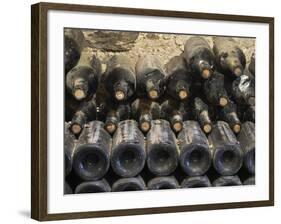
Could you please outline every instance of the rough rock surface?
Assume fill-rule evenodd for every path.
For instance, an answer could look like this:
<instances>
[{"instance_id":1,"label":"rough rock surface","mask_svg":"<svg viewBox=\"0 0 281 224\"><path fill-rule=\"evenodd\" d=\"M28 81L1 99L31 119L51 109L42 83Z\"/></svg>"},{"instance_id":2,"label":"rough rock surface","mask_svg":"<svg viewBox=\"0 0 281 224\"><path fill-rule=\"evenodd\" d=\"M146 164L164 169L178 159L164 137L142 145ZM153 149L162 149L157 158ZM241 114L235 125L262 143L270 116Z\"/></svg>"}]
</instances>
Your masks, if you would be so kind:
<instances>
[{"instance_id":1,"label":"rough rock surface","mask_svg":"<svg viewBox=\"0 0 281 224\"><path fill-rule=\"evenodd\" d=\"M115 55L124 54L130 57L134 63L137 61L140 55L145 54L157 55L164 65L174 56L179 55L183 52L185 41L194 35L161 34L157 33L130 32L108 31L82 30L88 44L88 48L89 54L95 54L100 59L103 66L104 71L106 62L111 56ZM240 47L244 52L248 63L250 62L250 58L252 54L255 50L255 38L242 38L234 38L238 43ZM204 36L204 37L212 48L213 46L212 36Z\"/></svg>"}]
</instances>

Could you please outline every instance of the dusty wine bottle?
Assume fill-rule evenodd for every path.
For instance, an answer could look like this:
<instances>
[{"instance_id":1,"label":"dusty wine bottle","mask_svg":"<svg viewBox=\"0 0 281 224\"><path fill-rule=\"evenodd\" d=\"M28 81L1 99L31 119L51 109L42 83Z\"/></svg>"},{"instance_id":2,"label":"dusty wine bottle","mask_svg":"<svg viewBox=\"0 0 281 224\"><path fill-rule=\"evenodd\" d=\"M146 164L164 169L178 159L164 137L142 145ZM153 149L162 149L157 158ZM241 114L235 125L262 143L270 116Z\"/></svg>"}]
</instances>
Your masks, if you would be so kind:
<instances>
[{"instance_id":1,"label":"dusty wine bottle","mask_svg":"<svg viewBox=\"0 0 281 224\"><path fill-rule=\"evenodd\" d=\"M250 121L254 123L255 123L255 106L249 106L246 110L244 114L244 120L246 121Z\"/></svg>"},{"instance_id":2,"label":"dusty wine bottle","mask_svg":"<svg viewBox=\"0 0 281 224\"><path fill-rule=\"evenodd\" d=\"M216 106L220 106L222 107L226 106L229 101L229 98L226 90L224 86L224 75L216 71L215 71L212 77L204 82L203 88L204 90L205 96L210 103Z\"/></svg>"},{"instance_id":3,"label":"dusty wine bottle","mask_svg":"<svg viewBox=\"0 0 281 224\"><path fill-rule=\"evenodd\" d=\"M254 52L251 56L250 62L248 66L248 70L252 73L251 74L255 76L255 54Z\"/></svg>"},{"instance_id":4,"label":"dusty wine bottle","mask_svg":"<svg viewBox=\"0 0 281 224\"><path fill-rule=\"evenodd\" d=\"M211 187L211 184L209 178L206 176L194 176L192 177L187 177L183 180L181 184L181 188L190 188L207 187Z\"/></svg>"},{"instance_id":5,"label":"dusty wine bottle","mask_svg":"<svg viewBox=\"0 0 281 224\"><path fill-rule=\"evenodd\" d=\"M184 100L188 98L190 94L190 89L192 80L191 77L191 72L189 71L188 70L186 66L186 62L184 58L180 56L174 56L166 65L166 69L168 77L167 82L167 86L166 90L169 95L177 100Z\"/></svg>"},{"instance_id":6,"label":"dusty wine bottle","mask_svg":"<svg viewBox=\"0 0 281 224\"><path fill-rule=\"evenodd\" d=\"M124 177L131 177L135 176L140 173L143 168L145 164L146 156L144 137L142 133L138 128L138 123L134 120L126 120L120 122L116 131L113 137L113 141L111 161L111 165L114 172L118 175Z\"/></svg>"},{"instance_id":7,"label":"dusty wine bottle","mask_svg":"<svg viewBox=\"0 0 281 224\"><path fill-rule=\"evenodd\" d=\"M65 181L64 184L64 194L73 194L73 191L69 184Z\"/></svg>"},{"instance_id":8,"label":"dusty wine bottle","mask_svg":"<svg viewBox=\"0 0 281 224\"><path fill-rule=\"evenodd\" d=\"M136 191L145 190L146 188L145 183L141 176L137 176L139 177L123 178L122 178L116 181L112 186L112 191L114 192L131 191Z\"/></svg>"},{"instance_id":9,"label":"dusty wine bottle","mask_svg":"<svg viewBox=\"0 0 281 224\"><path fill-rule=\"evenodd\" d=\"M228 123L229 126L235 134L239 133L241 129L241 123L239 118L237 114L237 108L235 104L231 101L229 101L229 102L226 106L222 108L220 112L220 116L221 120L222 120Z\"/></svg>"},{"instance_id":10,"label":"dusty wine bottle","mask_svg":"<svg viewBox=\"0 0 281 224\"><path fill-rule=\"evenodd\" d=\"M73 155L76 148L77 142L74 135L69 131L70 123L65 122L64 129L64 160L65 176L69 175L72 169L73 159Z\"/></svg>"},{"instance_id":11,"label":"dusty wine bottle","mask_svg":"<svg viewBox=\"0 0 281 224\"><path fill-rule=\"evenodd\" d=\"M255 82L249 76L245 75L241 75L241 76L234 80L233 84L232 85L232 94L236 102L238 103L252 106L255 105Z\"/></svg>"},{"instance_id":12,"label":"dusty wine bottle","mask_svg":"<svg viewBox=\"0 0 281 224\"><path fill-rule=\"evenodd\" d=\"M151 126L151 121L155 119L159 119L160 117L160 106L158 103L145 98L138 98L132 103L131 107L132 113L132 117L136 120L138 120L141 131L145 133L149 131Z\"/></svg>"},{"instance_id":13,"label":"dusty wine bottle","mask_svg":"<svg viewBox=\"0 0 281 224\"><path fill-rule=\"evenodd\" d=\"M244 165L250 174L254 174L255 172L255 124L251 122L246 122L242 124L242 128L241 131L238 136L237 139L240 143L242 149L244 153Z\"/></svg>"},{"instance_id":14,"label":"dusty wine bottle","mask_svg":"<svg viewBox=\"0 0 281 224\"><path fill-rule=\"evenodd\" d=\"M251 81L252 79L254 83L255 81L255 76L250 72L248 68L245 68L243 72L243 76L244 75L248 76Z\"/></svg>"},{"instance_id":15,"label":"dusty wine bottle","mask_svg":"<svg viewBox=\"0 0 281 224\"><path fill-rule=\"evenodd\" d=\"M104 84L107 91L111 97L118 101L126 101L130 99L134 93L135 92L136 84L136 78L135 71L133 63L127 56L123 55L117 55L119 56L114 56L108 61L106 70L104 74Z\"/></svg>"},{"instance_id":16,"label":"dusty wine bottle","mask_svg":"<svg viewBox=\"0 0 281 224\"><path fill-rule=\"evenodd\" d=\"M215 58L213 52L208 43L204 38L197 36L188 39L185 44L184 49L184 55L188 65L190 66L191 70L195 73L197 77L199 76L203 78L203 79L207 79L210 78L213 72L214 65L215 61Z\"/></svg>"},{"instance_id":17,"label":"dusty wine bottle","mask_svg":"<svg viewBox=\"0 0 281 224\"><path fill-rule=\"evenodd\" d=\"M192 120L196 119L194 112L194 99L192 100L190 100L180 103L179 108L179 110L182 116L182 120L184 121L188 120Z\"/></svg>"},{"instance_id":18,"label":"dusty wine bottle","mask_svg":"<svg viewBox=\"0 0 281 224\"><path fill-rule=\"evenodd\" d=\"M70 129L74 135L79 135L83 129L85 124L96 119L96 104L94 98L93 99L81 103L80 108L77 110L72 119Z\"/></svg>"},{"instance_id":19,"label":"dusty wine bottle","mask_svg":"<svg viewBox=\"0 0 281 224\"><path fill-rule=\"evenodd\" d=\"M212 185L215 187L224 186L237 186L242 185L241 181L239 177L235 175L236 176L222 176L213 181Z\"/></svg>"},{"instance_id":20,"label":"dusty wine bottle","mask_svg":"<svg viewBox=\"0 0 281 224\"><path fill-rule=\"evenodd\" d=\"M65 74L66 74L77 64L79 60L81 55L81 51L83 47L84 41L84 37L83 32L77 29L66 29L64 35L64 56Z\"/></svg>"},{"instance_id":21,"label":"dusty wine bottle","mask_svg":"<svg viewBox=\"0 0 281 224\"><path fill-rule=\"evenodd\" d=\"M74 115L78 110L81 106L81 101L76 100L73 96L72 94L69 94L66 90L65 95L65 109L64 107L65 121L67 122L71 121Z\"/></svg>"},{"instance_id":22,"label":"dusty wine bottle","mask_svg":"<svg viewBox=\"0 0 281 224\"><path fill-rule=\"evenodd\" d=\"M243 185L255 185L255 176L252 176L248 178L243 182Z\"/></svg>"},{"instance_id":23,"label":"dusty wine bottle","mask_svg":"<svg viewBox=\"0 0 281 224\"><path fill-rule=\"evenodd\" d=\"M129 104L115 104L108 110L105 121L105 128L109 134L110 132L111 136L116 131L119 122L130 118L130 114L131 110Z\"/></svg>"},{"instance_id":24,"label":"dusty wine bottle","mask_svg":"<svg viewBox=\"0 0 281 224\"><path fill-rule=\"evenodd\" d=\"M179 186L178 182L174 176L167 176L165 177L156 177L150 180L147 184L147 188L150 190L156 190L171 189L175 189L179 188Z\"/></svg>"},{"instance_id":25,"label":"dusty wine bottle","mask_svg":"<svg viewBox=\"0 0 281 224\"><path fill-rule=\"evenodd\" d=\"M173 130L173 131L177 133L182 130L183 122L183 116L180 110L180 104L177 102L171 99L164 101L161 105L161 115L160 113L161 118L166 120L170 122L171 127Z\"/></svg>"},{"instance_id":26,"label":"dusty wine bottle","mask_svg":"<svg viewBox=\"0 0 281 224\"><path fill-rule=\"evenodd\" d=\"M216 59L216 63L218 67L219 71L225 74L231 78L237 77L242 75L244 68L245 70L246 60L245 56L243 52L238 46L237 42L232 38L228 37L214 37L213 40L214 44L213 48Z\"/></svg>"},{"instance_id":27,"label":"dusty wine bottle","mask_svg":"<svg viewBox=\"0 0 281 224\"><path fill-rule=\"evenodd\" d=\"M147 55L140 57L136 65L136 71L138 95L141 96L148 96L151 100L155 100L162 96L165 90L166 80L167 75L163 68L163 66L160 60L155 56L150 55Z\"/></svg>"},{"instance_id":28,"label":"dusty wine bottle","mask_svg":"<svg viewBox=\"0 0 281 224\"><path fill-rule=\"evenodd\" d=\"M101 71L101 64L99 60L93 55L91 56L84 50L81 54L79 61L76 66L69 71L66 76L66 90L77 100L82 100L86 99L90 97L96 92L98 85L100 75Z\"/></svg>"},{"instance_id":29,"label":"dusty wine bottle","mask_svg":"<svg viewBox=\"0 0 281 224\"><path fill-rule=\"evenodd\" d=\"M93 121L85 126L79 138L79 141L77 145L77 149L75 151L73 161L73 167L75 172L78 176L84 180L97 180L101 178L105 175L109 168L110 164L111 138L109 134L103 129L104 124L100 121Z\"/></svg>"},{"instance_id":30,"label":"dusty wine bottle","mask_svg":"<svg viewBox=\"0 0 281 224\"><path fill-rule=\"evenodd\" d=\"M104 179L100 180L94 181L89 181L83 182L77 186L75 190L75 194L86 193L95 193L110 192L111 190L111 188L107 181Z\"/></svg>"},{"instance_id":31,"label":"dusty wine bottle","mask_svg":"<svg viewBox=\"0 0 281 224\"><path fill-rule=\"evenodd\" d=\"M183 122L183 127L182 131L178 134L178 142L180 155L179 156L179 162L183 170L187 175L192 176L200 176L206 173L211 165L212 157L211 152L208 145L208 140L203 132L200 127L197 121L190 121L192 120Z\"/></svg>"},{"instance_id":32,"label":"dusty wine bottle","mask_svg":"<svg viewBox=\"0 0 281 224\"><path fill-rule=\"evenodd\" d=\"M171 130L169 122L165 120L153 120L151 124L151 128L146 137L147 143L147 165L149 170L154 174L158 176L165 176L170 174L176 169L178 162L178 150L176 142L176 138L172 130Z\"/></svg>"},{"instance_id":33,"label":"dusty wine bottle","mask_svg":"<svg viewBox=\"0 0 281 224\"><path fill-rule=\"evenodd\" d=\"M110 103L109 105L113 103L120 103L120 101L115 100L115 98L108 92L106 88L105 78L105 72L103 72L100 77L98 88L95 95L96 99L96 103L99 109L102 105L106 110L108 106L108 103ZM103 70L105 70L105 64L103 64ZM98 114L98 116L101 115L103 114ZM101 110L100 112L102 113L103 111Z\"/></svg>"},{"instance_id":34,"label":"dusty wine bottle","mask_svg":"<svg viewBox=\"0 0 281 224\"><path fill-rule=\"evenodd\" d=\"M204 103L202 99L198 97L195 97L194 100L194 115L195 119L199 122L200 125L202 130L207 134L211 132L212 128L212 122L210 116L209 117L208 105Z\"/></svg>"},{"instance_id":35,"label":"dusty wine bottle","mask_svg":"<svg viewBox=\"0 0 281 224\"><path fill-rule=\"evenodd\" d=\"M213 165L215 169L218 173L222 175L229 176L237 173L241 167L243 162L243 152L234 134L227 123L223 121L218 121L213 127L213 129L209 136L209 140L210 146L213 151Z\"/></svg>"}]
</instances>

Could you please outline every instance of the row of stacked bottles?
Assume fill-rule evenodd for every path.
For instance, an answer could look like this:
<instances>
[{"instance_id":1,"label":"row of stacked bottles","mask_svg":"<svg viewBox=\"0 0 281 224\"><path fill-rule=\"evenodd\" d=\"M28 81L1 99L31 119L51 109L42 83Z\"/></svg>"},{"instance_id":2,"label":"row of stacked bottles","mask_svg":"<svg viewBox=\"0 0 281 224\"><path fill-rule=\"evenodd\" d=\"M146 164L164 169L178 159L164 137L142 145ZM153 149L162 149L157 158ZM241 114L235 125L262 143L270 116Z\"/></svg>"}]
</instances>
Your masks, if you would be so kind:
<instances>
[{"instance_id":1,"label":"row of stacked bottles","mask_svg":"<svg viewBox=\"0 0 281 224\"><path fill-rule=\"evenodd\" d=\"M183 54L172 57L165 66L155 55L142 55L135 65L123 54L113 56L108 60L105 71L102 72L101 63L95 55L90 55L83 47L83 33L77 30L73 30L65 34L65 72L66 76L65 111L65 193L77 193L177 188L182 187L229 186L245 184L254 184L255 164L255 61L254 53L248 66L243 52L232 37L213 37L213 50L204 38L197 36L189 38L185 44Z\"/></svg>"}]
</instances>

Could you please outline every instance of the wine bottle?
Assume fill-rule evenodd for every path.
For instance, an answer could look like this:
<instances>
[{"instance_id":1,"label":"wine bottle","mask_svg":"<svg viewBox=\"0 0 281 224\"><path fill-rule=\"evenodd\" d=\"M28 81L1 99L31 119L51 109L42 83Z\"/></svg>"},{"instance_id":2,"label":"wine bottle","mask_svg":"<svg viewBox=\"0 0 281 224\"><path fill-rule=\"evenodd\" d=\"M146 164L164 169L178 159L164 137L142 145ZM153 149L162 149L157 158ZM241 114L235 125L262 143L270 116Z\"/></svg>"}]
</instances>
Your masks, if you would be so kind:
<instances>
[{"instance_id":1,"label":"wine bottle","mask_svg":"<svg viewBox=\"0 0 281 224\"><path fill-rule=\"evenodd\" d=\"M73 168L72 170L68 176L65 176L64 181L65 182L70 186L73 193L72 194L75 192L75 188L82 182L84 181L77 175L76 174ZM65 184L64 188L66 186Z\"/></svg>"},{"instance_id":2,"label":"wine bottle","mask_svg":"<svg viewBox=\"0 0 281 224\"><path fill-rule=\"evenodd\" d=\"M105 128L109 134L110 132L111 136L116 130L120 121L126 120L130 118L131 109L129 105L130 104L124 104L120 103L122 104L116 104L111 106L108 111L106 117L105 124Z\"/></svg>"},{"instance_id":3,"label":"wine bottle","mask_svg":"<svg viewBox=\"0 0 281 224\"><path fill-rule=\"evenodd\" d=\"M94 98L93 99L81 103L80 108L77 110L72 119L70 129L74 135L79 135L83 129L85 124L96 119L96 104Z\"/></svg>"},{"instance_id":4,"label":"wine bottle","mask_svg":"<svg viewBox=\"0 0 281 224\"><path fill-rule=\"evenodd\" d=\"M231 101L229 101L229 102L226 106L222 108L220 112L220 116L221 120L222 120L228 123L229 126L235 134L239 133L241 129L241 123L239 118L237 114L237 108L235 104Z\"/></svg>"},{"instance_id":5,"label":"wine bottle","mask_svg":"<svg viewBox=\"0 0 281 224\"><path fill-rule=\"evenodd\" d=\"M69 184L65 181L64 184L64 194L73 194L73 191Z\"/></svg>"},{"instance_id":6,"label":"wine bottle","mask_svg":"<svg viewBox=\"0 0 281 224\"><path fill-rule=\"evenodd\" d=\"M174 56L166 65L166 69L168 77L167 82L167 94L177 100L186 100L190 95L191 82L192 82L191 76L191 72L189 71L188 70L186 66L186 62L184 58L180 56Z\"/></svg>"},{"instance_id":7,"label":"wine bottle","mask_svg":"<svg viewBox=\"0 0 281 224\"><path fill-rule=\"evenodd\" d=\"M103 77L105 88L109 94L112 98L118 101L126 101L130 99L133 95L135 91L136 85L136 78L134 66L132 62L127 56L123 55L119 55L117 56L113 56L113 57L109 59L106 70L104 74L104 79Z\"/></svg>"},{"instance_id":8,"label":"wine bottle","mask_svg":"<svg viewBox=\"0 0 281 224\"><path fill-rule=\"evenodd\" d=\"M69 94L66 90L65 95L65 108L64 106L65 121L67 122L71 121L74 115L78 110L81 106L81 101L76 100L73 96L72 94Z\"/></svg>"},{"instance_id":9,"label":"wine bottle","mask_svg":"<svg viewBox=\"0 0 281 224\"><path fill-rule=\"evenodd\" d=\"M208 145L208 140L203 132L200 127L197 121L190 121L192 120L183 122L183 127L182 131L178 135L178 142L180 154L179 157L179 162L183 170L187 175L192 176L200 176L206 173L210 166L211 166L212 158L211 152Z\"/></svg>"},{"instance_id":10,"label":"wine bottle","mask_svg":"<svg viewBox=\"0 0 281 224\"><path fill-rule=\"evenodd\" d=\"M148 190L154 190L171 189L175 189L179 188L179 186L178 182L174 176L168 176L164 177L156 177L150 180L147 185Z\"/></svg>"},{"instance_id":11,"label":"wine bottle","mask_svg":"<svg viewBox=\"0 0 281 224\"><path fill-rule=\"evenodd\" d=\"M156 102L152 101L148 99L142 98L138 98L132 103L131 107L132 113L132 117L139 122L139 126L141 130L141 131L145 133L149 131L151 126L151 121L155 119L159 119L160 117L160 105Z\"/></svg>"},{"instance_id":12,"label":"wine bottle","mask_svg":"<svg viewBox=\"0 0 281 224\"><path fill-rule=\"evenodd\" d=\"M254 83L255 81L255 76L250 72L248 68L245 68L243 72L243 76L244 75L248 76L251 81L252 79Z\"/></svg>"},{"instance_id":13,"label":"wine bottle","mask_svg":"<svg viewBox=\"0 0 281 224\"><path fill-rule=\"evenodd\" d=\"M64 35L64 56L65 74L66 74L77 64L80 58L82 49L84 44L84 37L83 32L77 29L66 29Z\"/></svg>"},{"instance_id":14,"label":"wine bottle","mask_svg":"<svg viewBox=\"0 0 281 224\"><path fill-rule=\"evenodd\" d=\"M212 76L214 67L215 59L213 52L208 43L204 38L197 36L188 39L185 44L184 49L184 55L187 62L193 73L196 74L196 77L202 77L203 79L207 79L211 77Z\"/></svg>"},{"instance_id":15,"label":"wine bottle","mask_svg":"<svg viewBox=\"0 0 281 224\"><path fill-rule=\"evenodd\" d=\"M79 143L78 141L77 147L74 154L73 163L73 167L76 174L81 178L88 181L93 180L97 180L101 178L105 175L108 170L110 165L111 139L110 135L103 129L104 124L100 121L93 121L85 126L79 138Z\"/></svg>"},{"instance_id":16,"label":"wine bottle","mask_svg":"<svg viewBox=\"0 0 281 224\"><path fill-rule=\"evenodd\" d=\"M65 176L68 176L70 173L72 169L73 159L73 155L76 148L77 142L74 135L69 131L70 124L66 122L65 121L64 130L64 160Z\"/></svg>"},{"instance_id":17,"label":"wine bottle","mask_svg":"<svg viewBox=\"0 0 281 224\"><path fill-rule=\"evenodd\" d=\"M213 181L212 185L215 187L226 186L237 186L242 185L241 181L239 177L235 175L236 176L222 176Z\"/></svg>"},{"instance_id":18,"label":"wine bottle","mask_svg":"<svg viewBox=\"0 0 281 224\"><path fill-rule=\"evenodd\" d=\"M171 99L168 99L161 104L161 115L160 113L161 118L166 120L170 122L171 127L173 130L173 131L177 133L182 130L183 122L183 116L181 112L180 107L181 105L177 102Z\"/></svg>"},{"instance_id":19,"label":"wine bottle","mask_svg":"<svg viewBox=\"0 0 281 224\"><path fill-rule=\"evenodd\" d=\"M131 191L136 191L145 190L146 188L145 183L141 176L137 176L139 177L123 178L122 178L116 181L112 186L112 191L114 192Z\"/></svg>"},{"instance_id":20,"label":"wine bottle","mask_svg":"<svg viewBox=\"0 0 281 224\"><path fill-rule=\"evenodd\" d=\"M255 106L249 106L246 110L244 114L244 120L246 121L250 121L254 123L255 123Z\"/></svg>"},{"instance_id":21,"label":"wine bottle","mask_svg":"<svg viewBox=\"0 0 281 224\"><path fill-rule=\"evenodd\" d=\"M227 105L229 101L229 98L226 90L224 86L224 75L216 71L215 71L212 77L204 82L204 86L203 87L206 99L213 105L215 106L219 106L223 107Z\"/></svg>"},{"instance_id":22,"label":"wine bottle","mask_svg":"<svg viewBox=\"0 0 281 224\"><path fill-rule=\"evenodd\" d=\"M107 181L104 179L100 180L94 181L89 181L83 182L77 186L75 190L75 194L86 193L95 193L110 192L111 190L111 188Z\"/></svg>"},{"instance_id":23,"label":"wine bottle","mask_svg":"<svg viewBox=\"0 0 281 224\"><path fill-rule=\"evenodd\" d=\"M246 122L242 124L242 128L241 131L238 136L237 139L240 143L240 145L244 153L244 165L250 174L255 174L255 124L251 122Z\"/></svg>"},{"instance_id":24,"label":"wine bottle","mask_svg":"<svg viewBox=\"0 0 281 224\"><path fill-rule=\"evenodd\" d=\"M204 176L199 176L187 177L183 180L181 184L181 188L190 188L207 187L211 187L211 184L209 179L206 175Z\"/></svg>"},{"instance_id":25,"label":"wine bottle","mask_svg":"<svg viewBox=\"0 0 281 224\"><path fill-rule=\"evenodd\" d=\"M120 176L125 177L131 177L135 176L140 173L143 168L145 164L146 155L144 137L142 133L138 128L138 123L134 120L126 120L120 122L116 131L113 137L113 141L111 161L111 165L115 173Z\"/></svg>"},{"instance_id":26,"label":"wine bottle","mask_svg":"<svg viewBox=\"0 0 281 224\"><path fill-rule=\"evenodd\" d=\"M194 111L195 113L194 109L195 111L194 99L190 100L180 103L178 107L179 107L180 114L181 114L183 122L184 121L188 120L192 120L196 119L196 117Z\"/></svg>"},{"instance_id":27,"label":"wine bottle","mask_svg":"<svg viewBox=\"0 0 281 224\"><path fill-rule=\"evenodd\" d=\"M199 122L200 125L202 130L207 134L211 132L212 128L212 122L209 113L208 109L208 105L204 103L202 99L198 97L195 97L194 100L194 107L193 112L194 110L194 115L195 119Z\"/></svg>"},{"instance_id":28,"label":"wine bottle","mask_svg":"<svg viewBox=\"0 0 281 224\"><path fill-rule=\"evenodd\" d=\"M243 182L243 185L255 185L255 176L252 176L248 178Z\"/></svg>"},{"instance_id":29,"label":"wine bottle","mask_svg":"<svg viewBox=\"0 0 281 224\"><path fill-rule=\"evenodd\" d=\"M245 75L241 75L241 76L234 80L233 84L232 85L232 94L236 102L240 104L248 105L252 106L255 105L255 82L249 76Z\"/></svg>"},{"instance_id":30,"label":"wine bottle","mask_svg":"<svg viewBox=\"0 0 281 224\"><path fill-rule=\"evenodd\" d=\"M255 76L255 53L252 53L249 65L248 64L248 69L251 73L251 74Z\"/></svg>"},{"instance_id":31,"label":"wine bottle","mask_svg":"<svg viewBox=\"0 0 281 224\"><path fill-rule=\"evenodd\" d=\"M163 66L160 60L155 56L150 55L146 55L141 57L140 57L136 65L136 71L138 95L142 97L143 96L148 96L151 100L155 100L162 96L165 90L166 80L167 75L163 68Z\"/></svg>"},{"instance_id":32,"label":"wine bottle","mask_svg":"<svg viewBox=\"0 0 281 224\"><path fill-rule=\"evenodd\" d=\"M96 92L98 85L100 75L101 71L101 64L100 62L94 55L90 56L89 53L84 50L81 54L79 61L76 66L69 71L66 76L66 90L71 94L72 94L75 99L80 101L91 97Z\"/></svg>"},{"instance_id":33,"label":"wine bottle","mask_svg":"<svg viewBox=\"0 0 281 224\"><path fill-rule=\"evenodd\" d=\"M237 43L233 38L229 37L214 37L213 40L214 44L213 48L216 59L216 63L218 67L219 71L231 78L234 78L242 75L244 68L245 70L246 60L245 56L243 52L239 47Z\"/></svg>"},{"instance_id":34,"label":"wine bottle","mask_svg":"<svg viewBox=\"0 0 281 224\"><path fill-rule=\"evenodd\" d=\"M172 130L171 130L169 122L165 120L153 120L151 124L151 128L146 137L147 143L147 164L149 171L158 176L166 176L172 173L176 168L178 164L178 150L176 142L176 138Z\"/></svg>"},{"instance_id":35,"label":"wine bottle","mask_svg":"<svg viewBox=\"0 0 281 224\"><path fill-rule=\"evenodd\" d=\"M218 173L222 175L229 176L236 174L241 167L243 162L243 152L234 134L227 123L223 121L218 121L213 127L213 129L209 136L209 142L213 151L213 165L215 169Z\"/></svg>"}]
</instances>

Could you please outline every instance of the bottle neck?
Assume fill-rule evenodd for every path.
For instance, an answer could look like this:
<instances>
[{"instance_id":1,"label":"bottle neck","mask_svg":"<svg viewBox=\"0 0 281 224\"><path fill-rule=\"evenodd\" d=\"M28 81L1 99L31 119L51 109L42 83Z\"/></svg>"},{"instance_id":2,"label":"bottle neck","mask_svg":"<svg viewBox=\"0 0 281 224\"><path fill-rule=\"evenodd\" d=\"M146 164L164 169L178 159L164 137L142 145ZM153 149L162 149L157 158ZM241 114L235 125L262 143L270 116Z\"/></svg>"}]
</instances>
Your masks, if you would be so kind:
<instances>
[{"instance_id":1,"label":"bottle neck","mask_svg":"<svg viewBox=\"0 0 281 224\"><path fill-rule=\"evenodd\" d=\"M221 96L219 96L219 100L217 101L219 101L219 105L223 107L225 107L228 103L228 97L223 95Z\"/></svg>"},{"instance_id":2,"label":"bottle neck","mask_svg":"<svg viewBox=\"0 0 281 224\"><path fill-rule=\"evenodd\" d=\"M105 129L111 134L113 134L116 130L118 125L119 119L116 115L111 115L107 116L105 123Z\"/></svg>"},{"instance_id":3,"label":"bottle neck","mask_svg":"<svg viewBox=\"0 0 281 224\"><path fill-rule=\"evenodd\" d=\"M187 81L181 80L179 80L176 85L176 92L178 96L181 100L183 100L187 98L189 94L189 90L188 90L189 88L186 82Z\"/></svg>"},{"instance_id":4,"label":"bottle neck","mask_svg":"<svg viewBox=\"0 0 281 224\"><path fill-rule=\"evenodd\" d=\"M75 80L73 84L73 95L76 100L82 100L87 97L88 91L88 82L83 78L79 78L75 79Z\"/></svg>"},{"instance_id":5,"label":"bottle neck","mask_svg":"<svg viewBox=\"0 0 281 224\"><path fill-rule=\"evenodd\" d=\"M209 79L211 77L212 73L213 73L212 68L208 62L204 60L200 60L198 63L199 70L202 78L205 79Z\"/></svg>"},{"instance_id":6,"label":"bottle neck","mask_svg":"<svg viewBox=\"0 0 281 224\"><path fill-rule=\"evenodd\" d=\"M227 61L226 61L230 71L234 74L234 76L238 77L242 75L243 73L243 66L242 66L238 57L228 57Z\"/></svg>"},{"instance_id":7,"label":"bottle neck","mask_svg":"<svg viewBox=\"0 0 281 224\"><path fill-rule=\"evenodd\" d=\"M146 83L146 90L149 98L152 99L158 99L160 95L160 91L159 84L155 81L152 79L148 79Z\"/></svg>"},{"instance_id":8,"label":"bottle neck","mask_svg":"<svg viewBox=\"0 0 281 224\"><path fill-rule=\"evenodd\" d=\"M74 133L76 135L80 134L84 126L87 121L86 114L81 111L77 111L79 112L76 112L72 120L71 125L71 129L72 133Z\"/></svg>"},{"instance_id":9,"label":"bottle neck","mask_svg":"<svg viewBox=\"0 0 281 224\"><path fill-rule=\"evenodd\" d=\"M142 113L139 119L140 127L142 131L146 132L150 130L152 117L150 113L144 113L143 115Z\"/></svg>"},{"instance_id":10,"label":"bottle neck","mask_svg":"<svg viewBox=\"0 0 281 224\"><path fill-rule=\"evenodd\" d=\"M170 120L171 125L173 130L176 132L178 132L182 130L183 125L182 116L181 116L178 114L174 115L173 115Z\"/></svg>"},{"instance_id":11,"label":"bottle neck","mask_svg":"<svg viewBox=\"0 0 281 224\"><path fill-rule=\"evenodd\" d=\"M128 92L128 85L126 81L124 80L122 80L120 81L116 83L115 82L114 89L114 95L115 99L119 101L123 101L126 100Z\"/></svg>"},{"instance_id":12,"label":"bottle neck","mask_svg":"<svg viewBox=\"0 0 281 224\"><path fill-rule=\"evenodd\" d=\"M233 131L233 132L237 134L238 133L240 132L241 128L241 123L238 117L236 112L232 111L234 112L231 112L227 114L226 115L227 121L229 124L229 125Z\"/></svg>"},{"instance_id":13,"label":"bottle neck","mask_svg":"<svg viewBox=\"0 0 281 224\"><path fill-rule=\"evenodd\" d=\"M243 94L243 97L245 101L248 105L253 106L255 105L255 96L254 89L252 87L248 87L250 88L247 88Z\"/></svg>"},{"instance_id":14,"label":"bottle neck","mask_svg":"<svg viewBox=\"0 0 281 224\"><path fill-rule=\"evenodd\" d=\"M208 111L206 110L204 110L200 112L199 117L199 122L201 126L201 127L205 133L210 133L212 129L212 126Z\"/></svg>"}]
</instances>

